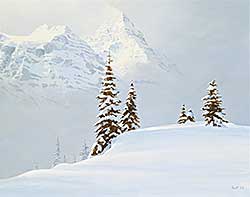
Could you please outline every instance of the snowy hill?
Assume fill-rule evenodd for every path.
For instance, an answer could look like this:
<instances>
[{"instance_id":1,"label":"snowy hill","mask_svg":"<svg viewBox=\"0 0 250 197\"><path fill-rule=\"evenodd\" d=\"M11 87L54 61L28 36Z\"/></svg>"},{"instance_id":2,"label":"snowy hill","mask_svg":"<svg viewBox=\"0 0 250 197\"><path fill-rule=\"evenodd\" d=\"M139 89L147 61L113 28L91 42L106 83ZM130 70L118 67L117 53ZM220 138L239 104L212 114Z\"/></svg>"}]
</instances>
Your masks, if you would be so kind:
<instances>
[{"instance_id":1,"label":"snowy hill","mask_svg":"<svg viewBox=\"0 0 250 197\"><path fill-rule=\"evenodd\" d=\"M222 197L249 196L250 189L249 148L249 140L250 128L231 124L227 125L227 128L221 128L205 127L200 123L183 126L173 125L149 128L136 131L124 134L117 139L110 150L103 155L96 157L74 164L62 164L50 170L38 170L29 172L13 178L0 181L0 196L9 197L27 197L31 196L42 197L67 197L71 196L78 197L87 196L98 197L127 196L162 197L170 196L181 197L185 196L196 197Z\"/></svg>"}]
</instances>

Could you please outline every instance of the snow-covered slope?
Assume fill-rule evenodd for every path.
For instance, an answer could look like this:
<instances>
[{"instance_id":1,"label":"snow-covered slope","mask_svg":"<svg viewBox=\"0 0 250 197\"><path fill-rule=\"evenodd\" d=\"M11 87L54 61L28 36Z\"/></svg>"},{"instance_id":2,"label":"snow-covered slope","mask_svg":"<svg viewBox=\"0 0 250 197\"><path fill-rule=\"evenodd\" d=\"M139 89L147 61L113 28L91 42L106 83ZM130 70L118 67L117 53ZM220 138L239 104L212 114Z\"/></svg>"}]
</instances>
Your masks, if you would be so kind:
<instances>
[{"instance_id":1,"label":"snow-covered slope","mask_svg":"<svg viewBox=\"0 0 250 197\"><path fill-rule=\"evenodd\" d=\"M73 33L69 27L65 26L57 26L49 27L46 25L42 25L35 30L34 32L27 36L9 36L5 34L0 34L0 80L5 82L0 85L12 84L14 86L19 86L22 90L24 85L28 85L32 87L39 87L43 88L54 87L80 89L96 88L102 71L104 62L102 58L92 50L92 48L83 40Z\"/></svg>"},{"instance_id":2,"label":"snow-covered slope","mask_svg":"<svg viewBox=\"0 0 250 197\"><path fill-rule=\"evenodd\" d=\"M125 14L118 12L115 17L110 20L99 27L94 36L88 38L88 43L94 50L100 54L105 55L109 51L112 55L114 59L115 68L121 76L123 76L131 72L141 72L142 68L150 69L144 66L146 65L153 65L153 67L150 67L151 71L158 69L168 71L170 67L159 54L157 54L155 50L150 47L145 38L143 34ZM144 67L138 67L143 63Z\"/></svg>"},{"instance_id":3,"label":"snow-covered slope","mask_svg":"<svg viewBox=\"0 0 250 197\"><path fill-rule=\"evenodd\" d=\"M183 126L173 125L142 129L137 131L124 134L117 139L110 150L103 155L96 157L74 164L62 164L50 170L38 170L29 172L14 178L3 180L0 183L0 196L9 197L67 197L71 196L78 197L86 196L97 197L127 196L160 197L172 196L177 197L189 196L192 197L224 197L249 196L250 191L249 146L249 140L250 128L231 124L224 128L219 128L205 127L200 123Z\"/></svg>"}]
</instances>

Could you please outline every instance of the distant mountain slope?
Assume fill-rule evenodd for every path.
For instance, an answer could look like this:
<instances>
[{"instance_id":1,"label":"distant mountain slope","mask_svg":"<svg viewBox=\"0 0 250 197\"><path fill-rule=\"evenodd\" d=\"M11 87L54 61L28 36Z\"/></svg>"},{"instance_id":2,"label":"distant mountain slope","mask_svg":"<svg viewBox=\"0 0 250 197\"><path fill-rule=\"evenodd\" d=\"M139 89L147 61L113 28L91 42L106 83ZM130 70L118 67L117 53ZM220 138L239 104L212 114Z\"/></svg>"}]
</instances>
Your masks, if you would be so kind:
<instances>
[{"instance_id":1,"label":"distant mountain slope","mask_svg":"<svg viewBox=\"0 0 250 197\"><path fill-rule=\"evenodd\" d=\"M40 87L44 88L51 87L63 87L77 89L84 89L96 87L98 84L101 73L103 69L104 62L102 58L92 50L90 46L76 35L66 26L55 26L50 28L46 25L43 25L28 36L9 36L3 33L0 37L0 79L14 84L23 85L29 85L33 87Z\"/></svg>"},{"instance_id":2,"label":"distant mountain slope","mask_svg":"<svg viewBox=\"0 0 250 197\"><path fill-rule=\"evenodd\" d=\"M74 164L62 164L50 170L38 170L29 172L14 178L4 180L0 182L0 196L11 197L29 197L33 196L54 197L67 197L71 196L78 197L86 196L105 197L129 196L160 197L172 196L179 197L188 196L192 197L196 196L209 197L247 196L250 190L249 173L249 163L248 159L249 153L249 127L236 126L231 124L226 128L220 128L206 127L199 123L198 124L181 126L177 125L173 125L142 129L134 132L125 133L116 140L111 149L103 155Z\"/></svg>"}]
</instances>

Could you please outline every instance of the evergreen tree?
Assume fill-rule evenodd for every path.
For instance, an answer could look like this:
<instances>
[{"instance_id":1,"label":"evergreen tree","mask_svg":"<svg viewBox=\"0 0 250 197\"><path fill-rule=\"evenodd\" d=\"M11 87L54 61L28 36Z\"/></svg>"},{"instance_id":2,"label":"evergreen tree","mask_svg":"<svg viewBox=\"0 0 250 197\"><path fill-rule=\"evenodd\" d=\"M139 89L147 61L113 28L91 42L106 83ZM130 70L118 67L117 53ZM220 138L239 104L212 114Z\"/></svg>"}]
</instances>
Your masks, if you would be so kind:
<instances>
[{"instance_id":1,"label":"evergreen tree","mask_svg":"<svg viewBox=\"0 0 250 197\"><path fill-rule=\"evenodd\" d=\"M203 109L203 116L205 119L206 125L210 125L220 127L222 126L223 122L227 123L228 121L224 119L225 113L224 114L224 109L225 108L221 107L222 103L222 97L218 94L217 85L215 80L214 80L209 83L208 91L208 95L206 96L202 99L204 103L203 106L202 111Z\"/></svg>"},{"instance_id":2,"label":"evergreen tree","mask_svg":"<svg viewBox=\"0 0 250 197\"><path fill-rule=\"evenodd\" d=\"M120 123L122 130L122 132L126 132L129 131L134 130L140 127L140 120L137 113L137 109L135 101L136 99L136 93L133 82L132 82L129 89L126 101L125 108L122 114L121 121L120 119Z\"/></svg>"},{"instance_id":3,"label":"evergreen tree","mask_svg":"<svg viewBox=\"0 0 250 197\"><path fill-rule=\"evenodd\" d=\"M192 110L193 109L189 109L186 115L187 115L187 121L195 122L195 119L194 114Z\"/></svg>"},{"instance_id":4,"label":"evergreen tree","mask_svg":"<svg viewBox=\"0 0 250 197\"><path fill-rule=\"evenodd\" d=\"M186 108L186 107L183 103L181 110L181 114L180 112L179 118L177 122L179 124L183 124L187 121Z\"/></svg>"},{"instance_id":5,"label":"evergreen tree","mask_svg":"<svg viewBox=\"0 0 250 197\"><path fill-rule=\"evenodd\" d=\"M99 118L99 119L95 125L97 127L95 133L96 131L96 142L93 146L91 152L91 156L99 155L99 154L103 153L103 151L111 145L111 143L112 139L119 135L121 132L120 127L118 121L118 117L120 114L119 106L121 102L118 98L118 93L120 93L116 90L115 77L112 70L111 63L112 62L110 54L109 53L107 63L105 67L105 76L103 77L102 84L102 88L97 98L99 102L99 110L100 112L97 117Z\"/></svg>"},{"instance_id":6,"label":"evergreen tree","mask_svg":"<svg viewBox=\"0 0 250 197\"><path fill-rule=\"evenodd\" d=\"M63 163L67 163L67 159L65 154L63 157Z\"/></svg>"},{"instance_id":7,"label":"evergreen tree","mask_svg":"<svg viewBox=\"0 0 250 197\"><path fill-rule=\"evenodd\" d=\"M89 148L86 143L85 140L84 142L81 149L80 154L80 159L81 161L87 159L89 154Z\"/></svg>"},{"instance_id":8,"label":"evergreen tree","mask_svg":"<svg viewBox=\"0 0 250 197\"><path fill-rule=\"evenodd\" d=\"M56 151L54 155L53 167L59 164L60 162L61 164L61 151L59 138L57 137L56 147Z\"/></svg>"}]
</instances>

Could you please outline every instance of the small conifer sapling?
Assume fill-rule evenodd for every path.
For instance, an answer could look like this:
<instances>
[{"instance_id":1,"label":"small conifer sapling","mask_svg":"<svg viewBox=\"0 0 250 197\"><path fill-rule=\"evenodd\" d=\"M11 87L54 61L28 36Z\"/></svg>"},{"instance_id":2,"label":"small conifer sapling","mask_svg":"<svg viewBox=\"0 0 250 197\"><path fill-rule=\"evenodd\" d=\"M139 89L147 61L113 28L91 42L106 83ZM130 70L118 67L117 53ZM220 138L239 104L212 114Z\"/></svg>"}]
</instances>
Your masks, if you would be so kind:
<instances>
[{"instance_id":1,"label":"small conifer sapling","mask_svg":"<svg viewBox=\"0 0 250 197\"><path fill-rule=\"evenodd\" d=\"M186 108L186 107L183 103L181 110L178 121L176 122L179 124L183 124L187 121Z\"/></svg>"}]
</instances>

